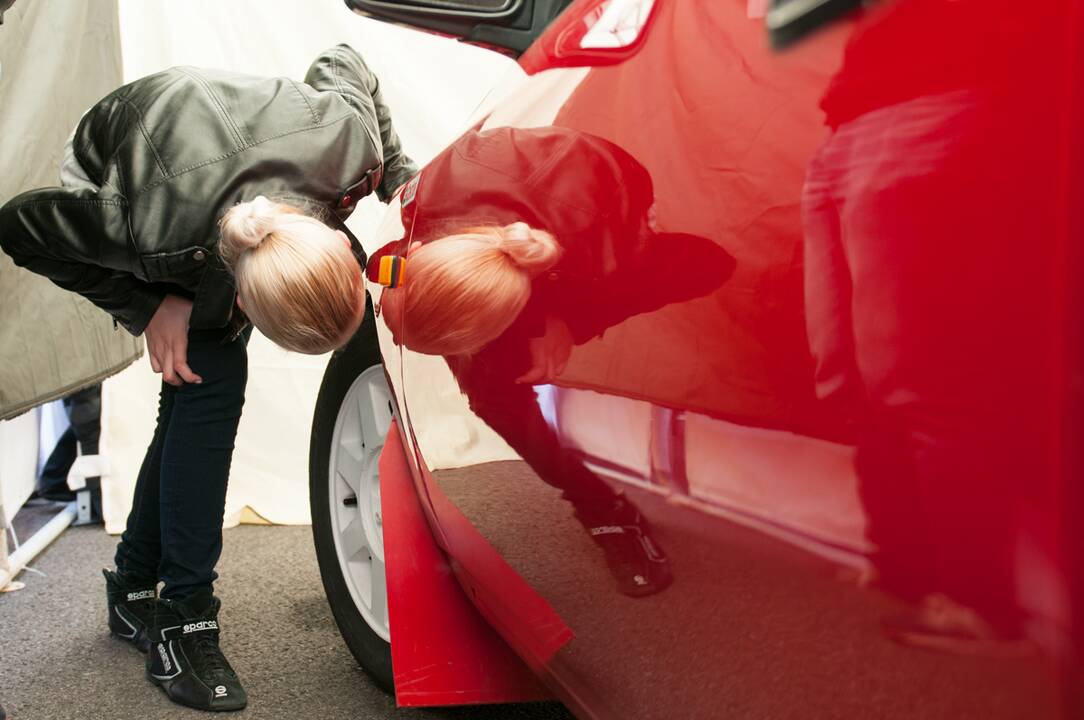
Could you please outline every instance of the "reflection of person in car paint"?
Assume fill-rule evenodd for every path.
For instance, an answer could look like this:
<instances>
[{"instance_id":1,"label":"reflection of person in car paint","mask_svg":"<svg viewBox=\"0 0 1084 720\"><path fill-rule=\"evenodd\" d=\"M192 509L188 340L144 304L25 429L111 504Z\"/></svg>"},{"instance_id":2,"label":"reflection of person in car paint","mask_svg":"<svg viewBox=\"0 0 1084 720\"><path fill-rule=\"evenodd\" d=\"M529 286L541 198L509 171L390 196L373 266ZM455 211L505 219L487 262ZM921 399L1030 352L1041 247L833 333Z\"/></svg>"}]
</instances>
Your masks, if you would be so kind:
<instances>
[{"instance_id":1,"label":"reflection of person in car paint","mask_svg":"<svg viewBox=\"0 0 1084 720\"><path fill-rule=\"evenodd\" d=\"M486 226L470 228L429 243L414 241L408 250L411 288L410 293L386 292L384 304L407 317L408 347L416 352L435 355L473 355L503 333L521 313L531 294L534 279L560 261L563 249L549 232L530 228L526 223L518 222L505 226Z\"/></svg>"},{"instance_id":2,"label":"reflection of person in car paint","mask_svg":"<svg viewBox=\"0 0 1084 720\"><path fill-rule=\"evenodd\" d=\"M832 133L809 166L803 200L807 324L820 398L849 407L862 428L856 461L879 585L919 605L913 632L906 630L899 636L928 643L934 634L957 639L991 637L992 627L1011 634L1018 623L1012 566L1020 483L1041 456L1026 397L1037 387L1020 348L1040 346L1037 294L1004 292L1013 286L1035 287L1043 251L1013 252L1021 236L1036 244L1047 241L1033 210L1045 205L1039 172L1029 172L1025 189L1004 168L1034 167L1011 145L1028 146L1025 122L1013 129L1013 112L1001 99L998 85L1007 83L1003 59L1015 56L992 37L1010 37L1006 14L986 2L916 0L886 4L870 11L849 44L843 66L822 101ZM900 50L921 41L923 52L900 64Z\"/></svg>"},{"instance_id":3,"label":"reflection of person in car paint","mask_svg":"<svg viewBox=\"0 0 1084 720\"><path fill-rule=\"evenodd\" d=\"M590 536L602 548L621 592L631 596L649 595L664 588L671 580L668 563L641 513L565 448L543 415L533 384L559 381L573 346L585 343L630 317L708 294L724 282L734 267L731 258L717 245L696 236L656 233L652 228L653 187L646 169L627 153L603 139L560 128L521 130L508 128L465 135L421 172L413 199L404 206L404 220L410 234L403 285L383 291L380 311L398 340L414 351L444 355L475 413L507 441L544 481L561 489ZM467 199L447 191L449 187L470 188Z\"/></svg>"}]
</instances>

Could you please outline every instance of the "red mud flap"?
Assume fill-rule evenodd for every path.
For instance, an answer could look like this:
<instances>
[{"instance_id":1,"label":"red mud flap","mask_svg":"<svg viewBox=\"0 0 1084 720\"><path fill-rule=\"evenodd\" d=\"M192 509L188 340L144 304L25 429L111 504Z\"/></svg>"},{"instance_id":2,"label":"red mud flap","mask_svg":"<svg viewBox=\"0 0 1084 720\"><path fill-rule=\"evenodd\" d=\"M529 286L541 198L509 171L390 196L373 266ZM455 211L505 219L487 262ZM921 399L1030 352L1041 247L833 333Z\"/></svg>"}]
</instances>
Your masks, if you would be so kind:
<instances>
[{"instance_id":1,"label":"red mud flap","mask_svg":"<svg viewBox=\"0 0 1084 720\"><path fill-rule=\"evenodd\" d=\"M426 706L518 702L547 699L551 697L521 660L479 614L461 588L431 532L416 493L397 425L392 423L379 463L393 669L397 703L401 706Z\"/></svg>"}]
</instances>

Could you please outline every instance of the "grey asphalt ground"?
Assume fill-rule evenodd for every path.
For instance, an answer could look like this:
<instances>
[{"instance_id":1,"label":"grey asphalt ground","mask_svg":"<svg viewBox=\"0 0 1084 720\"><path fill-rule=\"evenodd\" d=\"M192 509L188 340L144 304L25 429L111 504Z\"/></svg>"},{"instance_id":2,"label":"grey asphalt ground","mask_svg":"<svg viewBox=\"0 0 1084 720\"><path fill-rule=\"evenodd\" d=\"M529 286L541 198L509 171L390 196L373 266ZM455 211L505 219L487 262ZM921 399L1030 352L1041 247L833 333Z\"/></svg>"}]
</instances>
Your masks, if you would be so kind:
<instances>
[{"instance_id":1,"label":"grey asphalt ground","mask_svg":"<svg viewBox=\"0 0 1084 720\"><path fill-rule=\"evenodd\" d=\"M309 528L244 526L226 531L217 592L222 599L223 647L249 692L249 707L243 712L223 716L249 719L302 718L367 720L375 718L473 720L571 720L571 715L557 703L430 709L397 710L393 699L374 686L360 669L341 640L323 594ZM132 720L209 718L214 716L176 706L144 678L142 657L135 648L107 636L104 585L99 568L110 566L116 539L95 528L70 528L32 565L45 574L22 573L26 589L0 595L0 702L11 720Z\"/></svg>"}]
</instances>

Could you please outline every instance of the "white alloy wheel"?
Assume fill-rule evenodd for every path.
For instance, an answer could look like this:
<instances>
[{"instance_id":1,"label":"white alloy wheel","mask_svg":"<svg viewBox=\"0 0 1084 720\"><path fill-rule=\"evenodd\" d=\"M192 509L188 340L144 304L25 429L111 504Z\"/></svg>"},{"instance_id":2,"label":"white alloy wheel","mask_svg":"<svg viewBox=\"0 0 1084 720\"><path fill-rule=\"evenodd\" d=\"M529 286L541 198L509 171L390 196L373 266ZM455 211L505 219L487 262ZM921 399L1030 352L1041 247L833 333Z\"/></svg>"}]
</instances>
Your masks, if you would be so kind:
<instances>
[{"instance_id":1,"label":"white alloy wheel","mask_svg":"<svg viewBox=\"0 0 1084 720\"><path fill-rule=\"evenodd\" d=\"M328 468L330 517L333 541L343 577L355 605L370 628L385 641L390 642L379 477L379 459L392 418L391 397L382 365L375 365L362 372L353 383L341 403L335 423Z\"/></svg>"}]
</instances>

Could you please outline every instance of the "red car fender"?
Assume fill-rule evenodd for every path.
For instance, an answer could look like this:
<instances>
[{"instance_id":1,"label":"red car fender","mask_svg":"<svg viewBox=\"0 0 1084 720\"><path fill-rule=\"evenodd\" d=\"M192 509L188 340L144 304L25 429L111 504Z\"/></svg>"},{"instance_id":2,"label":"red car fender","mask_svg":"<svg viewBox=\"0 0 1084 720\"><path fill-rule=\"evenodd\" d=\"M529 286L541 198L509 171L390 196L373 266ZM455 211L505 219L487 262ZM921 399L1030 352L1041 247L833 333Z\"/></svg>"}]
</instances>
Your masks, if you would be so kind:
<instances>
[{"instance_id":1,"label":"red car fender","mask_svg":"<svg viewBox=\"0 0 1084 720\"><path fill-rule=\"evenodd\" d=\"M426 706L534 701L551 697L528 668L481 616L456 580L448 560L435 541L417 495L397 424L392 422L379 463L393 669L397 703L401 706Z\"/></svg>"}]
</instances>

